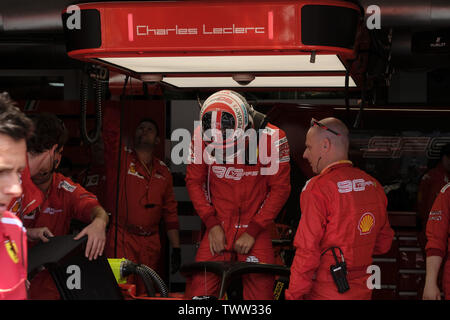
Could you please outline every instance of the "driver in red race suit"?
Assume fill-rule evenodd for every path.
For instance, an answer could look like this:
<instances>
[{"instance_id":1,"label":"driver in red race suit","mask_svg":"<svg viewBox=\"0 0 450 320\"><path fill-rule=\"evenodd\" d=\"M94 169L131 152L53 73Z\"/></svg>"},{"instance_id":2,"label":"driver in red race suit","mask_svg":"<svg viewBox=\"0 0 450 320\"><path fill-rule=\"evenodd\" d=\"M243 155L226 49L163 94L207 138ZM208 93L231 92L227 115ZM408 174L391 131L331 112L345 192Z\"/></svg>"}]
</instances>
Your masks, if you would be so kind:
<instances>
[{"instance_id":1,"label":"driver in red race suit","mask_svg":"<svg viewBox=\"0 0 450 320\"><path fill-rule=\"evenodd\" d=\"M441 300L441 294L438 285L438 275L443 259L445 263L442 282L445 299L450 301L450 261L448 251L450 251L450 183L447 183L441 190L437 197L429 214L428 222L426 228L427 243L425 248L427 257L426 260L426 277L423 298L425 300Z\"/></svg>"},{"instance_id":2,"label":"driver in red race suit","mask_svg":"<svg viewBox=\"0 0 450 320\"><path fill-rule=\"evenodd\" d=\"M318 174L306 183L301 194L300 202L302 215L294 241L296 252L291 268L290 284L285 294L287 300L306 299L322 300L327 299L371 299L371 292L367 284L367 267L372 264L372 255L386 253L390 248L394 233L390 227L386 211L387 201L383 188L377 180L361 170L354 167L348 159L348 129L339 119L327 118L320 121L312 120L306 138L306 147L303 157L309 161L314 173ZM325 251L331 247L339 247L342 251L348 272L347 278L350 289L343 293L339 293L330 271L330 265L336 265L336 261L331 250ZM340 257L339 250L336 257Z\"/></svg>"},{"instance_id":3,"label":"driver in red race suit","mask_svg":"<svg viewBox=\"0 0 450 320\"><path fill-rule=\"evenodd\" d=\"M259 140L259 153L273 156L270 161L261 157L250 159L252 152L248 146L235 149L235 142L244 139L242 133L249 128L259 129L260 125L255 125L255 118L262 115L254 110L241 95L232 91L223 90L212 95L204 103L200 112L202 127L196 128L191 146L191 162L187 165L186 185L195 209L206 227L206 231L196 255L196 261L239 261L274 264L274 254L271 241L271 232L274 221L290 194L290 178L289 147L285 133L280 129L269 123L265 127ZM274 276L266 274L248 274L243 277L243 298L253 300L266 300L273 299ZM211 273L197 273L188 280L185 298L218 295L219 277ZM219 133L209 145L205 139L208 129ZM210 150L212 155L203 157L205 150ZM225 152L229 157L221 158ZM267 142L267 149L263 141Z\"/></svg>"}]
</instances>

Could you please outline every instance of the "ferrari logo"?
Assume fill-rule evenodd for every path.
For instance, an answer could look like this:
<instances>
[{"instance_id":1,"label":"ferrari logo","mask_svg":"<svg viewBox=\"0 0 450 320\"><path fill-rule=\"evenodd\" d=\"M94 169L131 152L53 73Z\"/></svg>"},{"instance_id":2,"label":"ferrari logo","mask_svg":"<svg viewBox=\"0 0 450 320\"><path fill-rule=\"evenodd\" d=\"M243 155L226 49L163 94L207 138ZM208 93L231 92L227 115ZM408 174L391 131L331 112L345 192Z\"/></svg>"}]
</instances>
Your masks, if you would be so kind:
<instances>
[{"instance_id":1,"label":"ferrari logo","mask_svg":"<svg viewBox=\"0 0 450 320\"><path fill-rule=\"evenodd\" d=\"M17 256L18 249L15 242L13 241L8 240L6 241L5 242L5 247L7 252L11 259L14 263L18 263L19 261L18 254Z\"/></svg>"},{"instance_id":2,"label":"ferrari logo","mask_svg":"<svg viewBox=\"0 0 450 320\"><path fill-rule=\"evenodd\" d=\"M20 206L21 205L20 198L19 199L15 201L15 202L10 210L12 213L17 214L19 212Z\"/></svg>"},{"instance_id":3,"label":"ferrari logo","mask_svg":"<svg viewBox=\"0 0 450 320\"><path fill-rule=\"evenodd\" d=\"M128 174L135 176L139 178L144 179L144 178L140 173L136 171L136 168L134 163L130 163L129 170L128 169Z\"/></svg>"}]
</instances>

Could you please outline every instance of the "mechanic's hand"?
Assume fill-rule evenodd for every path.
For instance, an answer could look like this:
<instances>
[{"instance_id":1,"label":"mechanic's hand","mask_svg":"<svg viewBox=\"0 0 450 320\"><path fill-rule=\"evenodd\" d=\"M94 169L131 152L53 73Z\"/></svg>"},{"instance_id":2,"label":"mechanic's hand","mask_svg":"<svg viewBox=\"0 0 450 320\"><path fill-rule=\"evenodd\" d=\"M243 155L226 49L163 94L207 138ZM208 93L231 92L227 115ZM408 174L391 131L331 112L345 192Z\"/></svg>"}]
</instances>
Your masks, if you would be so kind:
<instances>
[{"instance_id":1,"label":"mechanic's hand","mask_svg":"<svg viewBox=\"0 0 450 320\"><path fill-rule=\"evenodd\" d=\"M47 227L41 227L39 228L28 228L26 234L27 232L27 237L28 239L33 241L40 240L45 243L49 241L48 237L55 237Z\"/></svg>"},{"instance_id":2,"label":"mechanic's hand","mask_svg":"<svg viewBox=\"0 0 450 320\"><path fill-rule=\"evenodd\" d=\"M212 255L219 254L226 248L226 239L225 234L223 228L219 225L215 225L209 230L208 237L210 245L210 250Z\"/></svg>"},{"instance_id":3,"label":"mechanic's hand","mask_svg":"<svg viewBox=\"0 0 450 320\"><path fill-rule=\"evenodd\" d=\"M106 240L106 231L105 233L106 226L106 222L100 218L96 218L75 237L74 240L78 240L87 234L88 238L88 241L86 246L85 255L90 260L95 259L103 254L104 249Z\"/></svg>"},{"instance_id":4,"label":"mechanic's hand","mask_svg":"<svg viewBox=\"0 0 450 320\"><path fill-rule=\"evenodd\" d=\"M437 285L435 284L430 284L426 283L425 286L422 299L425 300L441 300L441 294L439 289Z\"/></svg>"},{"instance_id":5,"label":"mechanic's hand","mask_svg":"<svg viewBox=\"0 0 450 320\"><path fill-rule=\"evenodd\" d=\"M180 268L181 264L181 249L179 248L172 248L171 263L171 274L175 274Z\"/></svg>"},{"instance_id":6,"label":"mechanic's hand","mask_svg":"<svg viewBox=\"0 0 450 320\"><path fill-rule=\"evenodd\" d=\"M244 232L236 241L235 244L234 249L237 253L242 254L248 254L253 246L255 242L255 238L248 234L249 233Z\"/></svg>"}]
</instances>

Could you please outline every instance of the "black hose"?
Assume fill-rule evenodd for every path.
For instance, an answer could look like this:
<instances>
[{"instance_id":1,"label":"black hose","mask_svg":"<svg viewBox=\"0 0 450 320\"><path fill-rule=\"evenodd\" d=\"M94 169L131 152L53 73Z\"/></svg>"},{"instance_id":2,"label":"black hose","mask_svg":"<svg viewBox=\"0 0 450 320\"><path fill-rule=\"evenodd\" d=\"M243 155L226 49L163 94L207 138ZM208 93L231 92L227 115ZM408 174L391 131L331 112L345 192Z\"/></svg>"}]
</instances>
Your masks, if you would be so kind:
<instances>
[{"instance_id":1,"label":"black hose","mask_svg":"<svg viewBox=\"0 0 450 320\"><path fill-rule=\"evenodd\" d=\"M161 297L168 297L168 289L166 285L159 275L152 269L145 265L141 264L136 267L137 271L144 274L150 278L156 285L160 293Z\"/></svg>"},{"instance_id":2,"label":"black hose","mask_svg":"<svg viewBox=\"0 0 450 320\"><path fill-rule=\"evenodd\" d=\"M146 287L147 295L150 297L154 297L156 292L155 291L151 277L149 277L144 269L138 266L136 268L136 274L141 278L144 283L145 289Z\"/></svg>"},{"instance_id":3,"label":"black hose","mask_svg":"<svg viewBox=\"0 0 450 320\"><path fill-rule=\"evenodd\" d=\"M155 296L155 290L153 284L156 284L161 296L165 298L168 297L169 290L167 286L158 274L152 269L145 265L141 264L137 264L129 260L125 260L121 265L120 270L121 276L125 277L131 274L135 274L139 276L143 280L148 296L152 297Z\"/></svg>"},{"instance_id":4,"label":"black hose","mask_svg":"<svg viewBox=\"0 0 450 320\"><path fill-rule=\"evenodd\" d=\"M89 79L87 75L83 75L81 83L81 135L83 140L88 144L92 144L99 140L101 134L102 124L102 111L101 113L104 88L104 83L102 80L98 79L95 80L95 107L96 127L94 135L91 139L87 131L87 119L86 121L87 113L87 108L88 94L89 86L88 88Z\"/></svg>"}]
</instances>

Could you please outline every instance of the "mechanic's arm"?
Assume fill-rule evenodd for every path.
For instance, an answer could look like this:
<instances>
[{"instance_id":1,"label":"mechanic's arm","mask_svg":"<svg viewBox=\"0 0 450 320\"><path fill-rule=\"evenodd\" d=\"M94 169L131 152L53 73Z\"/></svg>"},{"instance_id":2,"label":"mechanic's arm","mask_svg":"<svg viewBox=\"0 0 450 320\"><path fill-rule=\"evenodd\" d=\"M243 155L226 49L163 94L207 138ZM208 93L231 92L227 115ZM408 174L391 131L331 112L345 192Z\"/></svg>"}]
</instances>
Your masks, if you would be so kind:
<instances>
[{"instance_id":1,"label":"mechanic's arm","mask_svg":"<svg viewBox=\"0 0 450 320\"><path fill-rule=\"evenodd\" d=\"M108 215L104 209L100 206L96 206L91 209L91 223L80 232L74 239L77 240L81 238L86 235L88 236L88 241L86 247L85 256L90 260L95 259L103 254L104 249L106 240L106 227L109 221Z\"/></svg>"},{"instance_id":2,"label":"mechanic's arm","mask_svg":"<svg viewBox=\"0 0 450 320\"><path fill-rule=\"evenodd\" d=\"M440 291L437 282L439 270L447 250L448 233L450 221L450 188L444 187L437 197L432 207L428 220L426 228L427 243L426 246L426 277L423 295L424 300L441 300Z\"/></svg>"},{"instance_id":3,"label":"mechanic's arm","mask_svg":"<svg viewBox=\"0 0 450 320\"><path fill-rule=\"evenodd\" d=\"M439 271L443 258L440 256L428 256L426 259L426 276L425 285L423 293L423 300L441 300L441 294L437 283L438 281L438 275Z\"/></svg>"},{"instance_id":4,"label":"mechanic's arm","mask_svg":"<svg viewBox=\"0 0 450 320\"><path fill-rule=\"evenodd\" d=\"M54 237L54 236L50 230L46 227L41 227L37 228L27 228L26 234L29 241L35 241L40 240L45 243L48 242L50 237Z\"/></svg>"}]
</instances>

